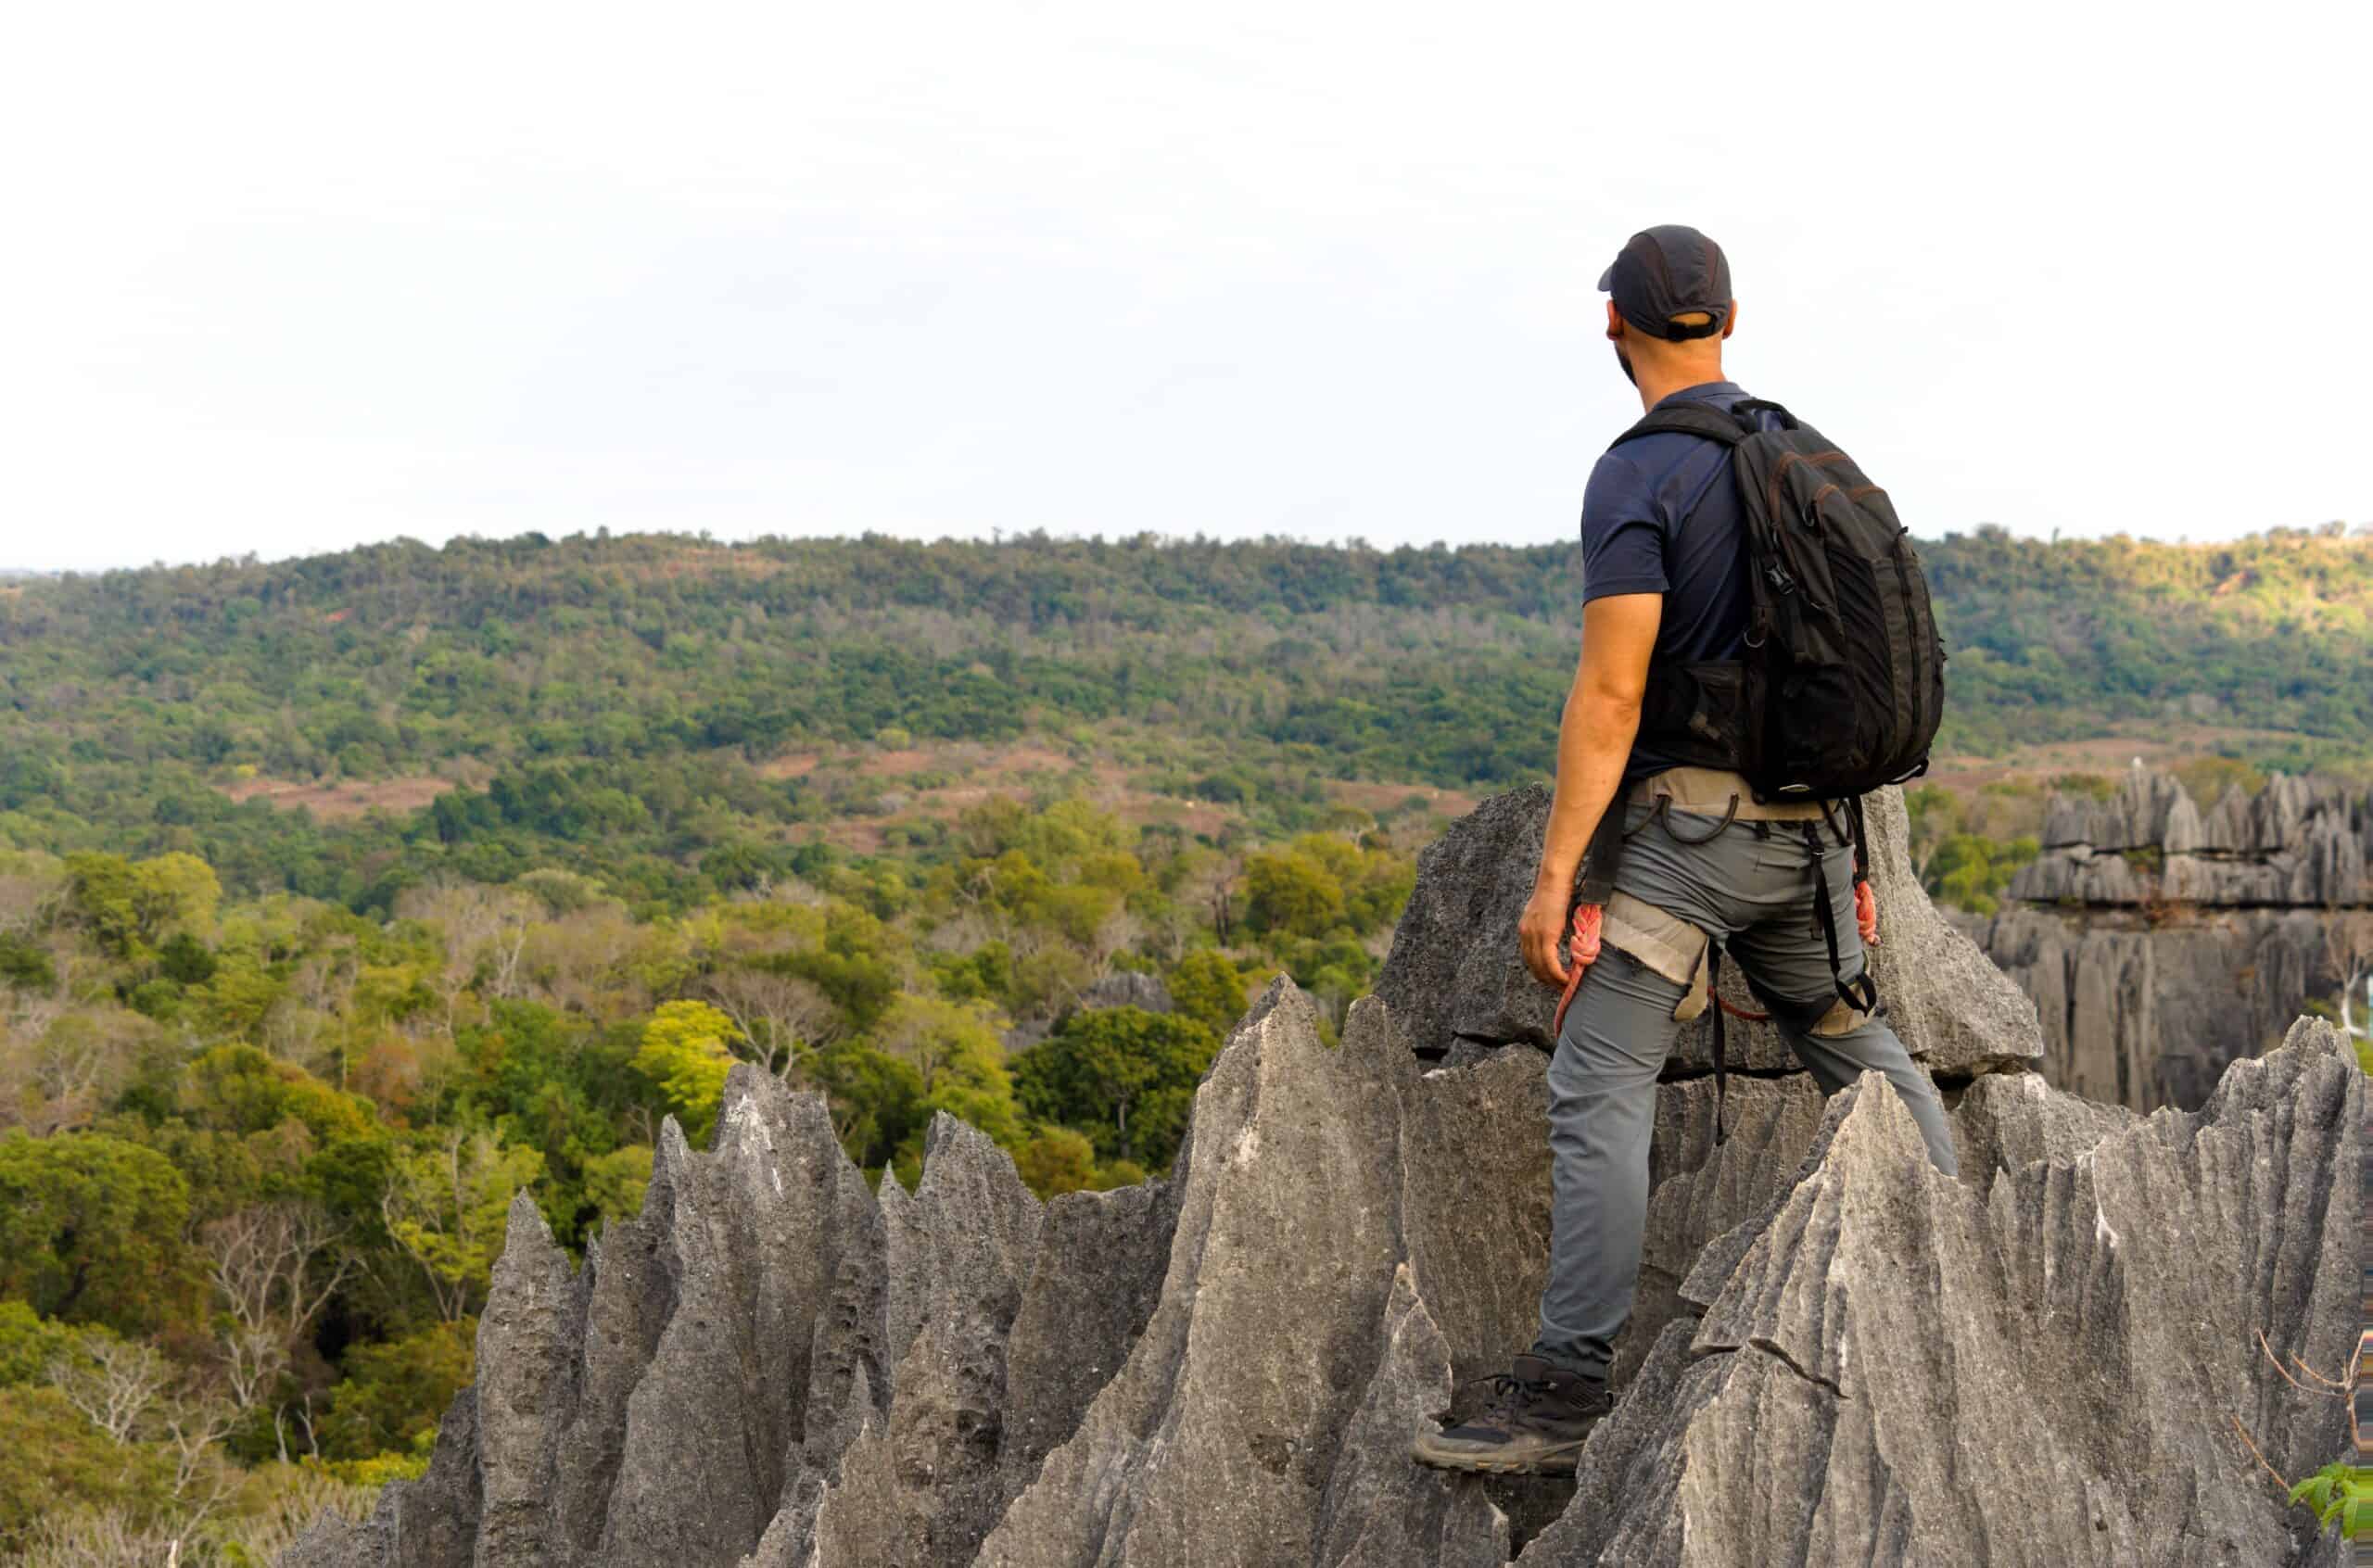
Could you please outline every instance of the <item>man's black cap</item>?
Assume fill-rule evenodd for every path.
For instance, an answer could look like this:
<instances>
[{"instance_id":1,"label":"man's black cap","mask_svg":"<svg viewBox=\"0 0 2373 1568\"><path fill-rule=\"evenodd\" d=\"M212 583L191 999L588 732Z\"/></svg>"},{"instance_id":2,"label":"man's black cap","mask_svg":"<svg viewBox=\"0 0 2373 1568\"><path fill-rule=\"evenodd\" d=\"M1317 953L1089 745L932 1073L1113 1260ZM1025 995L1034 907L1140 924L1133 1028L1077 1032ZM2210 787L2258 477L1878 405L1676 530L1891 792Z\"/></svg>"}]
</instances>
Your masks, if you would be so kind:
<instances>
[{"instance_id":1,"label":"man's black cap","mask_svg":"<svg viewBox=\"0 0 2373 1568\"><path fill-rule=\"evenodd\" d=\"M1628 324L1653 336L1673 341L1717 335L1727 322L1732 303L1732 283L1726 258L1715 242L1694 227L1668 223L1634 234L1598 282L1599 290L1609 293ZM1677 325L1669 318L1696 311L1708 312L1711 322L1702 326Z\"/></svg>"}]
</instances>

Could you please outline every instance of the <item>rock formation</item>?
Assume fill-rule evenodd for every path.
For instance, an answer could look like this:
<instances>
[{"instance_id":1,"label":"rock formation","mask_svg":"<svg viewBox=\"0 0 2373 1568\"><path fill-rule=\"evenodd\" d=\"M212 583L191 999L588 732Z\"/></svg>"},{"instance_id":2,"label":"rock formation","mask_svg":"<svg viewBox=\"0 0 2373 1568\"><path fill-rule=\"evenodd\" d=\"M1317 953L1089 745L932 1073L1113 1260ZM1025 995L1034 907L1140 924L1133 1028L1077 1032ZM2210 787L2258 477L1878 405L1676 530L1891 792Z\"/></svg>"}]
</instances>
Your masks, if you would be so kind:
<instances>
[{"instance_id":1,"label":"rock formation","mask_svg":"<svg viewBox=\"0 0 2373 1568\"><path fill-rule=\"evenodd\" d=\"M1544 1056L1529 1046L1533 1001L1491 972L1502 909L1494 854L1538 846L1540 797L1491 802L1425 859L1412 912L1454 949L1430 996L1398 947L1382 998L1355 1003L1331 1049L1306 998L1282 980L1257 1002L1212 1066L1174 1170L1148 1186L1036 1202L1001 1152L953 1119L933 1123L918 1190L867 1192L815 1099L737 1069L712 1153L665 1142L642 1216L608 1233L574 1272L523 1200L480 1331L480 1385L457 1398L424 1480L389 1486L368 1522L322 1524L286 1559L295 1568L683 1563L690 1568L1062 1568L1403 1564L1738 1568L1765 1563L2337 1564L2250 1452L2294 1477L2341 1453L2346 1407L2298 1369L2338 1376L2354 1343L2363 1080L2335 1031L2304 1021L2278 1052L2236 1064L2201 1110L2140 1117L2056 1091L2024 1068L2038 1042L2023 1003L1909 888L1898 803L1881 811L1886 993L1913 1045L1948 1086L1962 1177L1935 1175L1893 1090L1873 1075L1828 1100L1770 1050L1732 1085L1733 1136L1712 1147L1710 1082L1686 1060L1660 1090L1647 1270L1618 1366L1618 1403L1571 1482L1452 1476L1408 1461L1415 1425L1468 1406L1458 1382L1498 1369L1532 1336L1547 1232Z\"/></svg>"},{"instance_id":2,"label":"rock formation","mask_svg":"<svg viewBox=\"0 0 2373 1568\"><path fill-rule=\"evenodd\" d=\"M1077 1012L1124 1007L1162 1014L1173 1012L1176 1006L1165 982L1159 976L1123 970L1107 974L1088 983L1073 997L1052 1013L1041 1013L1020 1021L1003 1033L1003 1043L1009 1052L1021 1052L1044 1041Z\"/></svg>"},{"instance_id":3,"label":"rock formation","mask_svg":"<svg viewBox=\"0 0 2373 1568\"><path fill-rule=\"evenodd\" d=\"M1063 1017L1073 1011L1133 1006L1150 1013L1170 1013L1175 1005L1164 981L1157 975L1116 970L1087 984L1063 1011Z\"/></svg>"},{"instance_id":4,"label":"rock formation","mask_svg":"<svg viewBox=\"0 0 2373 1568\"><path fill-rule=\"evenodd\" d=\"M2232 789L2203 813L2170 776L2135 771L2108 800L2055 797L2047 815L2040 857L2016 874L2006 907L1983 932L1986 952L2036 1002L2045 1043L2045 1073L2061 1088L2138 1108L2202 1106L2228 1063L2262 1052L2308 1004L2329 1004L2349 976L2340 967L2352 933L2367 965L2373 957L2373 797L2278 776L2253 798Z\"/></svg>"}]
</instances>

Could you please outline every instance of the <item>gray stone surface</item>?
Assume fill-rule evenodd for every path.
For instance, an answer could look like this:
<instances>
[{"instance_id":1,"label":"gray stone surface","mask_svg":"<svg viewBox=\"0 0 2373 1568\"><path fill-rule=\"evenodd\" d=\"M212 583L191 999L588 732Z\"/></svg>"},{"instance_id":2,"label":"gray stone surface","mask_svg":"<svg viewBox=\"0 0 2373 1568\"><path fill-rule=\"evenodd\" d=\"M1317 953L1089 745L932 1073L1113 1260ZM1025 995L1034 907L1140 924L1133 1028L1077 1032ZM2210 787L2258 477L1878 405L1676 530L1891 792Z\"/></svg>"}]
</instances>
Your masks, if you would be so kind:
<instances>
[{"instance_id":1,"label":"gray stone surface","mask_svg":"<svg viewBox=\"0 0 2373 1568\"><path fill-rule=\"evenodd\" d=\"M1396 928L1394 941L1377 980L1377 996L1386 1003L1416 1049L1444 1051L1462 1039L1495 1045L1521 1041L1547 1048L1556 996L1523 967L1516 931L1537 870L1552 791L1535 785L1488 798L1420 854L1415 886Z\"/></svg>"},{"instance_id":2,"label":"gray stone surface","mask_svg":"<svg viewBox=\"0 0 2373 1568\"><path fill-rule=\"evenodd\" d=\"M1692 1309L1680 1297L1679 1287L1706 1245L1763 1210L1793 1179L1821 1121L1824 1099L1809 1074L1796 1073L1776 1079L1737 1078L1730 1081L1729 1138L1715 1146L1713 1081L1702 1078L1660 1085L1651 1156L1651 1189L1638 1290L1631 1317L1617 1342L1612 1374L1617 1386L1627 1386L1665 1324Z\"/></svg>"},{"instance_id":3,"label":"gray stone surface","mask_svg":"<svg viewBox=\"0 0 2373 1568\"><path fill-rule=\"evenodd\" d=\"M1311 1003L1283 981L1273 986L1236 1032L1197 1095L1178 1221L1161 1302L1124 1367L982 1546L981 1568L1083 1568L1117 1561L1252 1566L1310 1560L1326 1529L1316 1509L1379 1351L1377 1334L1399 1252L1396 1075L1415 1069L1407 1048L1372 1008L1355 1010L1336 1050L1321 1044Z\"/></svg>"},{"instance_id":4,"label":"gray stone surface","mask_svg":"<svg viewBox=\"0 0 2373 1568\"><path fill-rule=\"evenodd\" d=\"M2331 783L2277 775L2253 797L2231 790L2203 813L2174 778L2138 769L2125 776L2109 799L2056 796L2047 810L2042 855L2019 872L2010 891L2017 900L2126 905L2164 898L2212 905L2325 907L2373 904L2373 796Z\"/></svg>"},{"instance_id":5,"label":"gray stone surface","mask_svg":"<svg viewBox=\"0 0 2373 1568\"><path fill-rule=\"evenodd\" d=\"M1083 989L1065 1011L1104 1009L1129 1006L1154 1013L1173 1012L1174 1004L1163 980L1158 975L1117 969L1094 980Z\"/></svg>"},{"instance_id":6,"label":"gray stone surface","mask_svg":"<svg viewBox=\"0 0 2373 1568\"><path fill-rule=\"evenodd\" d=\"M1157 1305L1175 1225L1178 1182L1060 1195L1047 1206L1036 1262L1007 1348L1007 1427L1003 1456L1008 1498L1034 1479L1047 1452L1072 1435L1091 1399L1117 1372Z\"/></svg>"},{"instance_id":7,"label":"gray stone surface","mask_svg":"<svg viewBox=\"0 0 2373 1568\"><path fill-rule=\"evenodd\" d=\"M458 1394L442 1415L435 1450L426 1473L418 1481L388 1483L369 1517L352 1525L326 1514L282 1556L285 1568L471 1568L477 1535L479 1495L475 1387Z\"/></svg>"},{"instance_id":8,"label":"gray stone surface","mask_svg":"<svg viewBox=\"0 0 2373 1568\"><path fill-rule=\"evenodd\" d=\"M1417 1289L1451 1349L1453 1374L1461 1382L1504 1370L1509 1355L1529 1345L1536 1331L1550 1233L1550 1182L1544 1055L1529 1049L1490 1052L1470 1067L1426 1069L1402 1081L1398 1173L1405 1247ZM1382 1010L1379 1004L1363 1000L1354 1008Z\"/></svg>"},{"instance_id":9,"label":"gray stone surface","mask_svg":"<svg viewBox=\"0 0 2373 1568\"><path fill-rule=\"evenodd\" d=\"M918 1189L869 1189L837 1147L823 1102L737 1069L713 1152L693 1152L667 1127L641 1216L605 1233L573 1275L529 1206L518 1206L480 1333L481 1385L455 1401L424 1480L389 1487L368 1522L318 1526L286 1560L305 1568L669 1562L692 1568L1089 1568L1431 1562L1562 1565L2305 1563L2320 1551L2233 1435L2232 1417L2286 1473L2309 1472L2341 1451L2345 1407L2294 1388L2256 1346L2336 1373L2353 1344L2362 1079L2332 1031L2304 1025L2280 1053L2233 1066L2202 1112L2134 1117L2007 1071L1953 1080L1962 1181L1936 1177L1898 1100L1874 1077L1825 1102L1803 1073L1733 1078L1732 1139L1711 1147L1711 1082L1686 1073L1659 1085L1641 1302L1618 1355L1618 1404L1570 1484L1446 1476L1409 1463L1406 1442L1422 1422L1456 1418L1533 1334L1549 1225L1543 1055L1473 1046L1429 1069L1382 1001L1355 1003L1337 1047L1323 1043L1312 1003L1281 980L1237 1028L1199 1090L1187 1138L1166 1181L1038 1205L998 1149L952 1119L933 1124ZM1896 998L1948 1060L2015 1065L2027 1041L1914 898L1895 897Z\"/></svg>"},{"instance_id":10,"label":"gray stone surface","mask_svg":"<svg viewBox=\"0 0 2373 1568\"><path fill-rule=\"evenodd\" d=\"M785 1562L894 1563L919 1568L957 1568L967 1562L1007 1502L1002 1463L1007 1408L1007 1342L1035 1262L1044 1209L1020 1181L1009 1157L981 1133L942 1111L927 1130L922 1177L915 1196L920 1246L911 1267L923 1284L922 1321L894 1372L894 1397L884 1420L868 1426L842 1458L840 1474L823 1492L808 1549L794 1537Z\"/></svg>"},{"instance_id":11,"label":"gray stone surface","mask_svg":"<svg viewBox=\"0 0 2373 1568\"><path fill-rule=\"evenodd\" d=\"M2326 913L2299 910L2206 911L2156 926L2112 912L2074 913L2012 906L1995 917L1987 942L1995 959L2036 1001L2046 1042L2045 1070L2055 1083L2091 1098L2147 1110L2165 1104L2197 1109L2230 1061L2254 1055L2277 1040L2307 1001L2330 999L2340 984L2325 945Z\"/></svg>"},{"instance_id":12,"label":"gray stone surface","mask_svg":"<svg viewBox=\"0 0 2373 1568\"><path fill-rule=\"evenodd\" d=\"M2014 877L2007 906L1981 931L1986 951L2036 1004L2044 1043L2044 1069L2054 1083L2088 1097L2141 1109L2201 1106L2228 1063L2267 1049L2310 1002L2331 1002L2342 982L2326 936L2335 919L2364 919L2373 899L2366 866L2373 850L2373 798L2278 776L2253 798L2233 790L2203 813L2168 775L2133 772L2108 801L2056 797L2048 814L2044 854Z\"/></svg>"},{"instance_id":13,"label":"gray stone surface","mask_svg":"<svg viewBox=\"0 0 2373 1568\"><path fill-rule=\"evenodd\" d=\"M2039 1062L2044 1045L2034 1005L1987 957L1980 947L1939 915L1922 888L1910 862L1908 819L1900 790L1887 788L1867 797L1865 813L1872 857L1870 874L1879 911L1879 942L1872 955L1872 971L1891 1023L1914 1056L1940 1081L1953 1081L1981 1073L2030 1069Z\"/></svg>"},{"instance_id":14,"label":"gray stone surface","mask_svg":"<svg viewBox=\"0 0 2373 1568\"><path fill-rule=\"evenodd\" d=\"M563 1441L577 1402L577 1352L584 1340L586 1300L582 1284L533 1203L523 1191L509 1209L507 1246L494 1271L489 1303L477 1332L477 1457L481 1493L476 1568L533 1568L554 1561L565 1549L555 1537L560 1518L553 1509Z\"/></svg>"},{"instance_id":15,"label":"gray stone surface","mask_svg":"<svg viewBox=\"0 0 2373 1568\"><path fill-rule=\"evenodd\" d=\"M2168 1110L2110 1132L2072 1160L2043 1159L1969 1183L1940 1177L1925 1165L1915 1123L1874 1075L1834 1101L1807 1177L1748 1226L1734 1266L1708 1258L1683 1290L1707 1305L1683 1354L1684 1323L1669 1326L1619 1413L1590 1444L1574 1507L1520 1557L1528 1568L1792 1562L2242 1565L2300 1561L2315 1550L2304 1512L2288 1508L2240 1438L2243 1428L2278 1471L2303 1474L2342 1449L2347 1422L2340 1401L2273 1373L2258 1342L2336 1375L2354 1337L2353 1218L2362 1152L2363 1081L2351 1053L2326 1025L2303 1023L2281 1052L2236 1066L2197 1116Z\"/></svg>"},{"instance_id":16,"label":"gray stone surface","mask_svg":"<svg viewBox=\"0 0 2373 1568\"><path fill-rule=\"evenodd\" d=\"M2139 1119L2133 1111L2052 1090L2038 1074L2005 1074L1982 1077L1971 1082L1950 1117L1961 1180L1966 1183L1982 1182L1991 1171L2014 1170L2038 1159L2070 1164L2110 1132L2126 1128Z\"/></svg>"},{"instance_id":17,"label":"gray stone surface","mask_svg":"<svg viewBox=\"0 0 2373 1568\"><path fill-rule=\"evenodd\" d=\"M1404 1568L1415 1563L1450 1568L1500 1568L1512 1555L1510 1523L1479 1485L1411 1464L1411 1435L1452 1401L1448 1347L1418 1296L1408 1264L1396 1267L1379 1331L1382 1354L1346 1430L1324 1494L1318 1501L1319 1536L1310 1561L1319 1568Z\"/></svg>"}]
</instances>

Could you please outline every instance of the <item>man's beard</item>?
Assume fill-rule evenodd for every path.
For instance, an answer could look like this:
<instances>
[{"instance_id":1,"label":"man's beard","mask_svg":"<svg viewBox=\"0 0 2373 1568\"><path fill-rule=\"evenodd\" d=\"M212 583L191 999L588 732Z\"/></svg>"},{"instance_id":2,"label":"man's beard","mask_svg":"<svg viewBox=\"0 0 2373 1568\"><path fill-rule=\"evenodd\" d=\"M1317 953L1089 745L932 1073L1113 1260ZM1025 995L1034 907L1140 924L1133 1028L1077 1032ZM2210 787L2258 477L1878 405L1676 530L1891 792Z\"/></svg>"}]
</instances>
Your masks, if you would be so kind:
<instances>
[{"instance_id":1,"label":"man's beard","mask_svg":"<svg viewBox=\"0 0 2373 1568\"><path fill-rule=\"evenodd\" d=\"M1636 387L1637 384L1636 377L1631 362L1620 340L1617 339L1614 344L1615 354L1618 361L1618 365L1629 381Z\"/></svg>"}]
</instances>

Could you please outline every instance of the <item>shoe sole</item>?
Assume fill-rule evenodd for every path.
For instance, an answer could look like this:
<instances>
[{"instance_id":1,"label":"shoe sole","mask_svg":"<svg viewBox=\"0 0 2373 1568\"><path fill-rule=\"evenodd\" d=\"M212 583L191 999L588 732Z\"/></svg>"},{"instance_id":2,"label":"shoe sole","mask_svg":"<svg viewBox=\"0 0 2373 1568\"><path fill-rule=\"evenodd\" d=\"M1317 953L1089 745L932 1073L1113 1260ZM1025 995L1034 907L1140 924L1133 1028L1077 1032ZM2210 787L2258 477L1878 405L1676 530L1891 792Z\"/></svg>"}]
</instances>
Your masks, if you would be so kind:
<instances>
[{"instance_id":1,"label":"shoe sole","mask_svg":"<svg viewBox=\"0 0 2373 1568\"><path fill-rule=\"evenodd\" d=\"M1488 1449L1469 1451L1434 1448L1421 1444L1413 1448L1413 1458L1419 1463L1441 1470L1491 1474L1566 1476L1574 1474L1585 1438L1551 1448L1530 1450L1520 1455L1504 1455Z\"/></svg>"}]
</instances>

